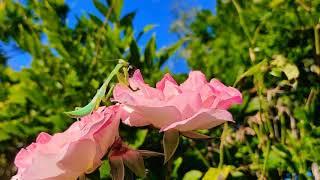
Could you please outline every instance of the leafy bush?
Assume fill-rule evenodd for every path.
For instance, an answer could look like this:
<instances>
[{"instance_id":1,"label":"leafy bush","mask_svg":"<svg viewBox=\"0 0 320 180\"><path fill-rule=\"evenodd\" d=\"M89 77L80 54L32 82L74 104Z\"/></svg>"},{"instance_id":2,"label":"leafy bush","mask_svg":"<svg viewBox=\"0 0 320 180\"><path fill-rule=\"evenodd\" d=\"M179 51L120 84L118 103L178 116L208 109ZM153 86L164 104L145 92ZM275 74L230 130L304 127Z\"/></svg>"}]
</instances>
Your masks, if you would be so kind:
<instances>
[{"instance_id":1,"label":"leafy bush","mask_svg":"<svg viewBox=\"0 0 320 180\"><path fill-rule=\"evenodd\" d=\"M192 20L182 21L184 25L174 29L183 36L189 39L182 53L188 61L192 69L199 69L205 72L208 77L212 76L234 85L243 92L245 101L242 106L234 109L236 124L231 125L228 129L228 134L221 142L225 144L223 172L230 172L233 178L239 177L248 178L254 176L267 179L276 179L288 177L310 178L311 173L317 173L318 168L312 169L312 163L315 168L319 162L320 144L318 140L319 136L319 85L320 79L319 18L320 1L315 0L311 1L293 0L284 1L280 0L255 0L251 1L239 0L217 0L216 15L207 10L201 10ZM217 144L213 144L213 158L209 158L210 165L214 167L218 162ZM217 172L216 169L209 169L208 173ZM227 171L230 166L232 170Z\"/></svg>"},{"instance_id":2,"label":"leafy bush","mask_svg":"<svg viewBox=\"0 0 320 180\"><path fill-rule=\"evenodd\" d=\"M190 67L204 72L208 78L215 77L230 85L234 85L243 92L245 103L232 109L236 123L202 132L213 137L210 141L196 141L183 138L172 163L167 168L158 168L163 159L157 158L146 161L146 166L149 170L148 178L153 179L197 179L202 177L206 179L224 178L237 179L259 178L264 179L296 178L307 179L319 175L320 133L320 100L319 96L320 72L320 45L319 34L320 0L218 0L215 14L203 9L190 19L180 21L175 29L181 36L181 40L169 48L156 51L155 37L150 38L143 52L137 45L141 36L153 26L146 26L143 32L135 33L132 24L135 12L120 17L123 0L109 0L107 5L94 0L97 9L105 15L103 20L91 14L81 17L74 28L67 27L65 21L68 8L62 0L40 1L30 0L23 4L8 0L0 1L0 39L5 42L15 42L17 46L32 55L32 66L16 72L6 65L6 57L0 52L0 144L0 178L5 179L11 176L14 170L12 162L17 150L31 142L39 131L57 132L63 130L73 121L65 116L63 112L87 103L116 63L113 59L125 59L142 70L148 82L153 83L164 73L159 69L167 59L181 46L181 55L185 57ZM130 129L123 125L121 135L131 146L160 151L159 142L161 137L156 130L145 129L141 130ZM105 162L98 171L88 177L92 179L109 177L108 166Z\"/></svg>"}]
</instances>

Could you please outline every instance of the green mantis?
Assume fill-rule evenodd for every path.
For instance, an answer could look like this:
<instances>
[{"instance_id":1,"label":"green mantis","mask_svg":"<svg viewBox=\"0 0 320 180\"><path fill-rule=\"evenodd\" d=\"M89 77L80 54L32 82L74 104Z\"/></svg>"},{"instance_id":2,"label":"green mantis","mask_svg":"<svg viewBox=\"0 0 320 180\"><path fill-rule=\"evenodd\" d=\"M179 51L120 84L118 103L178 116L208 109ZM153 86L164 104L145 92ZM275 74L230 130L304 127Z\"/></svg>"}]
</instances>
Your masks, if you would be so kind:
<instances>
[{"instance_id":1,"label":"green mantis","mask_svg":"<svg viewBox=\"0 0 320 180\"><path fill-rule=\"evenodd\" d=\"M106 90L110 82L115 75L120 76L119 73L120 70L123 69L125 75L124 78L127 79L128 77L127 73L128 75L127 67L129 66L128 62L125 61L121 59L119 59L119 61L115 68L113 69L107 78L104 82L102 86L97 90L97 92L93 98L86 106L80 108L76 108L74 111L64 112L69 116L75 118L79 118L89 114L95 109L99 107L101 101L105 96Z\"/></svg>"}]
</instances>

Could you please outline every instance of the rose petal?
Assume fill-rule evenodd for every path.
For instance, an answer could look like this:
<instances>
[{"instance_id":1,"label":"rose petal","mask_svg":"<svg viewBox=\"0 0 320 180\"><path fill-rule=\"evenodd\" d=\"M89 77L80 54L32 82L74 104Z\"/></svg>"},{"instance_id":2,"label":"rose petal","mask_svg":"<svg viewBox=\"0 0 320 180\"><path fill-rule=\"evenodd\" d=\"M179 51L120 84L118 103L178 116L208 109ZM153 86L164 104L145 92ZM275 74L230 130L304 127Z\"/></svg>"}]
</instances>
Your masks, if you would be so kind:
<instances>
[{"instance_id":1,"label":"rose petal","mask_svg":"<svg viewBox=\"0 0 320 180\"><path fill-rule=\"evenodd\" d=\"M37 143L44 144L50 141L50 140L52 136L44 132L41 132L38 136L36 140Z\"/></svg>"},{"instance_id":2,"label":"rose petal","mask_svg":"<svg viewBox=\"0 0 320 180\"><path fill-rule=\"evenodd\" d=\"M193 115L201 109L202 103L201 97L199 93L195 93L187 92L188 93L183 93L177 96L175 96L169 101L165 104L170 105L176 107L181 113L181 118L184 119L191 117ZM179 120L181 119L176 119Z\"/></svg>"},{"instance_id":3,"label":"rose petal","mask_svg":"<svg viewBox=\"0 0 320 180\"><path fill-rule=\"evenodd\" d=\"M169 125L170 124L177 121L179 119L181 119L181 115L179 111L176 107L172 106L157 107L139 106L138 107L134 107L136 113L137 113L141 116L148 122L158 128Z\"/></svg>"},{"instance_id":4,"label":"rose petal","mask_svg":"<svg viewBox=\"0 0 320 180\"><path fill-rule=\"evenodd\" d=\"M144 118L143 116L136 112L135 112L133 108L124 105L123 107L122 105L123 110L121 114L121 118L123 123L128 125L131 126L135 126L137 127L150 125L150 124L149 120Z\"/></svg>"},{"instance_id":5,"label":"rose petal","mask_svg":"<svg viewBox=\"0 0 320 180\"><path fill-rule=\"evenodd\" d=\"M169 81L166 81L165 84L165 88L164 86L163 92L165 99L168 100L175 96L176 96L182 93L182 92L179 87L179 86Z\"/></svg>"},{"instance_id":6,"label":"rose petal","mask_svg":"<svg viewBox=\"0 0 320 180\"><path fill-rule=\"evenodd\" d=\"M164 90L166 82L170 82L174 84L175 85L177 85L176 81L174 80L172 76L168 73L166 74L165 74L163 78L156 84L156 88L162 91Z\"/></svg>"},{"instance_id":7,"label":"rose petal","mask_svg":"<svg viewBox=\"0 0 320 180\"><path fill-rule=\"evenodd\" d=\"M212 87L213 93L219 98L216 98L214 104L213 102L212 108L227 109L233 104L241 104L242 102L242 94L236 89L232 87L228 87L226 86L218 80L216 79L212 79L210 82L210 86Z\"/></svg>"},{"instance_id":8,"label":"rose petal","mask_svg":"<svg viewBox=\"0 0 320 180\"><path fill-rule=\"evenodd\" d=\"M135 71L131 78L129 78L129 83L131 88L135 90L139 88L141 82L144 83L144 81L141 73L139 69L135 70Z\"/></svg>"},{"instance_id":9,"label":"rose petal","mask_svg":"<svg viewBox=\"0 0 320 180\"><path fill-rule=\"evenodd\" d=\"M60 168L63 169L67 170L73 173L78 173L79 177L82 173L87 171L87 169L91 169L92 168L94 164L93 163L96 151L95 141L88 139L83 139L85 140L80 140L69 144L67 148L64 153L59 153L60 159L57 163Z\"/></svg>"},{"instance_id":10,"label":"rose petal","mask_svg":"<svg viewBox=\"0 0 320 180\"><path fill-rule=\"evenodd\" d=\"M101 159L118 135L118 130L120 114L118 114L118 105L107 107L101 107L99 108L91 114L83 118L79 121L74 122L67 130L61 133L54 134L53 136L45 133L40 133L36 141L20 151L16 156L15 163L18 168L18 174L13 178L26 179L75 179L84 173L93 171L100 165Z\"/></svg>"},{"instance_id":11,"label":"rose petal","mask_svg":"<svg viewBox=\"0 0 320 180\"><path fill-rule=\"evenodd\" d=\"M203 129L209 129L217 126L227 121L233 121L232 116L228 111L224 110L217 109L213 109L211 110L203 110L196 114L192 117L178 122L173 123L170 125L161 129L161 131L166 131L170 129L176 129L180 131L187 131Z\"/></svg>"},{"instance_id":12,"label":"rose petal","mask_svg":"<svg viewBox=\"0 0 320 180\"><path fill-rule=\"evenodd\" d=\"M205 76L202 72L198 71L191 71L188 78L185 82L180 85L181 89L183 89L185 91L196 91L200 90L203 85L207 83L206 77Z\"/></svg>"}]
</instances>

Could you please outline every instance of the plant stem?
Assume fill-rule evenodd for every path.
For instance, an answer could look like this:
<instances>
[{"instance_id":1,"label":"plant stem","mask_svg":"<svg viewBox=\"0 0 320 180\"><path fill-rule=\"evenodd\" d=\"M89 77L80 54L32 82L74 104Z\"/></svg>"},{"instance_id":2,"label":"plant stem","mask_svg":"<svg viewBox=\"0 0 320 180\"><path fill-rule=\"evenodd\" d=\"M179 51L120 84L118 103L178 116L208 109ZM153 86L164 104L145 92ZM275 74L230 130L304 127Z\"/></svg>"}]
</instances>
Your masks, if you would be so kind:
<instances>
[{"instance_id":1,"label":"plant stem","mask_svg":"<svg viewBox=\"0 0 320 180\"><path fill-rule=\"evenodd\" d=\"M98 30L97 32L98 36L97 41L97 45L93 60L92 59L92 63L94 66L97 62L98 54L100 50L101 46L101 37L104 37L99 35L102 31L102 30L106 29L104 27L108 22L110 16L112 12L113 7L112 6L110 7L109 8L105 16L105 17L104 21L102 25Z\"/></svg>"},{"instance_id":2,"label":"plant stem","mask_svg":"<svg viewBox=\"0 0 320 180\"><path fill-rule=\"evenodd\" d=\"M167 168L165 179L166 180L170 180L171 179L171 175L173 160L173 158L170 158L170 161L169 159L166 166Z\"/></svg>"},{"instance_id":3,"label":"plant stem","mask_svg":"<svg viewBox=\"0 0 320 180\"><path fill-rule=\"evenodd\" d=\"M269 140L267 142L266 153L264 161L262 174L261 178L265 177L266 173L267 165L269 157L270 151L270 146L271 144Z\"/></svg>"},{"instance_id":4,"label":"plant stem","mask_svg":"<svg viewBox=\"0 0 320 180\"><path fill-rule=\"evenodd\" d=\"M283 113L279 114L279 115L281 127L281 143L285 144L286 140L286 124L285 120L286 121Z\"/></svg>"},{"instance_id":5,"label":"plant stem","mask_svg":"<svg viewBox=\"0 0 320 180\"><path fill-rule=\"evenodd\" d=\"M201 160L204 164L205 166L209 168L210 166L210 164L208 162L199 150L195 147L194 146L195 153L199 156Z\"/></svg>"},{"instance_id":6,"label":"plant stem","mask_svg":"<svg viewBox=\"0 0 320 180\"><path fill-rule=\"evenodd\" d=\"M224 159L224 144L226 133L228 127L228 123L226 123L228 122L224 123L223 133L222 131L220 146L219 151L220 154L219 155L219 163L218 168L222 168L224 161L223 163Z\"/></svg>"},{"instance_id":7,"label":"plant stem","mask_svg":"<svg viewBox=\"0 0 320 180\"><path fill-rule=\"evenodd\" d=\"M319 57L320 53L320 46L319 42L320 44L319 33L319 24L318 24L314 26L314 33L315 43L316 55L318 55Z\"/></svg>"},{"instance_id":8,"label":"plant stem","mask_svg":"<svg viewBox=\"0 0 320 180\"><path fill-rule=\"evenodd\" d=\"M236 0L232 0L233 3L236 9L239 16L239 18L240 24L242 28L250 43L252 44L253 40L252 42L252 38L248 29L245 22L242 14L242 10L240 6Z\"/></svg>"}]
</instances>

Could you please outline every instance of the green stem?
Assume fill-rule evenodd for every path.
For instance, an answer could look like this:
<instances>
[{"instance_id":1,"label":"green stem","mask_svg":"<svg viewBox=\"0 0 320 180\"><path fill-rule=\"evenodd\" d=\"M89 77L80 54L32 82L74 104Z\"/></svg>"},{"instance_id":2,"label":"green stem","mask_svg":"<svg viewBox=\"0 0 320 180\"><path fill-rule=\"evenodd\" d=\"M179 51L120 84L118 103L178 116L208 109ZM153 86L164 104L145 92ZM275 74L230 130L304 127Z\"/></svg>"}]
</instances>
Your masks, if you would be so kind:
<instances>
[{"instance_id":1,"label":"green stem","mask_svg":"<svg viewBox=\"0 0 320 180\"><path fill-rule=\"evenodd\" d=\"M195 153L199 156L201 161L203 162L206 167L210 167L210 164L208 162L199 150L195 147L194 146Z\"/></svg>"},{"instance_id":2,"label":"green stem","mask_svg":"<svg viewBox=\"0 0 320 180\"><path fill-rule=\"evenodd\" d=\"M171 178L172 166L173 162L173 158L169 159L171 160L168 160L166 167L167 165L166 177L165 175L165 180L170 180Z\"/></svg>"},{"instance_id":3,"label":"green stem","mask_svg":"<svg viewBox=\"0 0 320 180\"><path fill-rule=\"evenodd\" d=\"M227 122L225 123L224 124L223 132L222 132L220 145L219 152L220 153L219 156L219 163L218 168L222 168L224 161L223 163L224 159L224 151L223 153L224 149L224 142L226 133L228 126Z\"/></svg>"},{"instance_id":4,"label":"green stem","mask_svg":"<svg viewBox=\"0 0 320 180\"><path fill-rule=\"evenodd\" d=\"M285 125L286 121L285 123L285 118L283 114L279 114L280 121L281 127L281 143L285 144L286 138L286 123Z\"/></svg>"},{"instance_id":5,"label":"green stem","mask_svg":"<svg viewBox=\"0 0 320 180\"><path fill-rule=\"evenodd\" d=\"M110 16L112 12L113 7L111 6L108 10L106 15L105 16L104 22L103 22L102 26L98 29L97 34L101 34L103 32L101 31L105 29L104 27L108 22ZM92 65L95 65L97 62L98 54L100 50L101 46L101 37L104 37L102 36L98 36L97 41L97 45L95 53L95 55L92 61Z\"/></svg>"},{"instance_id":6,"label":"green stem","mask_svg":"<svg viewBox=\"0 0 320 180\"><path fill-rule=\"evenodd\" d=\"M242 29L243 29L245 34L249 40L251 44L253 43L252 38L248 29L245 22L244 18L242 14L242 9L236 0L232 0L233 3L236 9L239 16L240 26L241 24Z\"/></svg>"},{"instance_id":7,"label":"green stem","mask_svg":"<svg viewBox=\"0 0 320 180\"><path fill-rule=\"evenodd\" d=\"M271 144L269 140L268 139L267 144L266 155L264 161L263 170L261 178L265 177L266 173L267 165L269 157L270 151L270 146Z\"/></svg>"},{"instance_id":8,"label":"green stem","mask_svg":"<svg viewBox=\"0 0 320 180\"><path fill-rule=\"evenodd\" d=\"M319 45L320 41L319 36L319 31L318 33L319 29L319 25L318 24L314 26L314 31L315 43L316 55L320 55L320 43Z\"/></svg>"}]
</instances>

